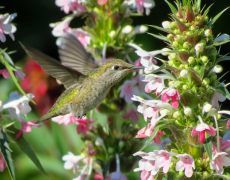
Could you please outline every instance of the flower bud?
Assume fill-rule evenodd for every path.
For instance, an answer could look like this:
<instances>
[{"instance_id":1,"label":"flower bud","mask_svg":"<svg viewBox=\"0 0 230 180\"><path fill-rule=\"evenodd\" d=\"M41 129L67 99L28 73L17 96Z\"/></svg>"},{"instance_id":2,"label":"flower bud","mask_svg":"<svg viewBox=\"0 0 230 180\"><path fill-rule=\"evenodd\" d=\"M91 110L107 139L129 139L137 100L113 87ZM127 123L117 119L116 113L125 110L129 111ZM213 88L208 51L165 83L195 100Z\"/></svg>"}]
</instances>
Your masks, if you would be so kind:
<instances>
[{"instance_id":1,"label":"flower bud","mask_svg":"<svg viewBox=\"0 0 230 180\"><path fill-rule=\"evenodd\" d=\"M197 55L203 52L204 50L204 43L199 43L195 45L195 50Z\"/></svg>"},{"instance_id":2,"label":"flower bud","mask_svg":"<svg viewBox=\"0 0 230 180\"><path fill-rule=\"evenodd\" d=\"M207 56L203 56L202 55L201 60L203 63L207 63L208 61L208 57Z\"/></svg>"},{"instance_id":3,"label":"flower bud","mask_svg":"<svg viewBox=\"0 0 230 180\"><path fill-rule=\"evenodd\" d=\"M109 34L109 35L112 39L116 34L116 32L115 31L111 31Z\"/></svg>"},{"instance_id":4,"label":"flower bud","mask_svg":"<svg viewBox=\"0 0 230 180\"><path fill-rule=\"evenodd\" d=\"M173 113L173 118L175 118L175 119L180 117L180 115L181 115L179 111L177 111Z\"/></svg>"},{"instance_id":5,"label":"flower bud","mask_svg":"<svg viewBox=\"0 0 230 180\"><path fill-rule=\"evenodd\" d=\"M182 71L181 69L180 76L181 77L183 78L188 77L188 70L184 69Z\"/></svg>"},{"instance_id":6,"label":"flower bud","mask_svg":"<svg viewBox=\"0 0 230 180\"><path fill-rule=\"evenodd\" d=\"M168 60L175 60L176 58L176 53L170 53L168 58L170 59Z\"/></svg>"},{"instance_id":7,"label":"flower bud","mask_svg":"<svg viewBox=\"0 0 230 180\"><path fill-rule=\"evenodd\" d=\"M162 23L162 27L165 29L170 29L171 25L171 22L167 21L163 21Z\"/></svg>"},{"instance_id":8,"label":"flower bud","mask_svg":"<svg viewBox=\"0 0 230 180\"><path fill-rule=\"evenodd\" d=\"M188 58L188 60L189 64L193 64L195 62L195 58L191 56Z\"/></svg>"},{"instance_id":9,"label":"flower bud","mask_svg":"<svg viewBox=\"0 0 230 180\"><path fill-rule=\"evenodd\" d=\"M216 73L221 73L223 69L221 65L215 65L213 69L211 70Z\"/></svg>"},{"instance_id":10,"label":"flower bud","mask_svg":"<svg viewBox=\"0 0 230 180\"><path fill-rule=\"evenodd\" d=\"M132 33L133 27L129 25L128 25L126 26L122 29L122 33L127 34L129 34L131 31Z\"/></svg>"},{"instance_id":11,"label":"flower bud","mask_svg":"<svg viewBox=\"0 0 230 180\"><path fill-rule=\"evenodd\" d=\"M206 37L208 37L212 36L212 30L211 29L207 29L207 31L206 29L204 33Z\"/></svg>"},{"instance_id":12,"label":"flower bud","mask_svg":"<svg viewBox=\"0 0 230 180\"><path fill-rule=\"evenodd\" d=\"M184 107L184 114L187 116L191 116L192 114L192 109L189 107Z\"/></svg>"},{"instance_id":13,"label":"flower bud","mask_svg":"<svg viewBox=\"0 0 230 180\"><path fill-rule=\"evenodd\" d=\"M103 138L97 137L95 143L96 146L103 146L104 144L103 140L101 139Z\"/></svg>"},{"instance_id":14,"label":"flower bud","mask_svg":"<svg viewBox=\"0 0 230 180\"><path fill-rule=\"evenodd\" d=\"M212 108L212 105L206 102L203 106L203 112L210 112Z\"/></svg>"},{"instance_id":15,"label":"flower bud","mask_svg":"<svg viewBox=\"0 0 230 180\"><path fill-rule=\"evenodd\" d=\"M145 33L148 29L148 27L143 25L142 25L135 27L135 32L138 33Z\"/></svg>"}]
</instances>

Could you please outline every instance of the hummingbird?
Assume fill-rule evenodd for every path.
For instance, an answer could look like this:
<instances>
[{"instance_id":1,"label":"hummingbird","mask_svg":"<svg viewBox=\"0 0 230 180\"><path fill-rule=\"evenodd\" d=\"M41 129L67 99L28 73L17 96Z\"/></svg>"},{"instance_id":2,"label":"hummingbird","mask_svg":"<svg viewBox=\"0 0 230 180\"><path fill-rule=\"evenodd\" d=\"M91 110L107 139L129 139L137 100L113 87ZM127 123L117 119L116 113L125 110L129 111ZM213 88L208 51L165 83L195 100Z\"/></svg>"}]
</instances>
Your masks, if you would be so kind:
<instances>
[{"instance_id":1,"label":"hummingbird","mask_svg":"<svg viewBox=\"0 0 230 180\"><path fill-rule=\"evenodd\" d=\"M42 116L40 120L46 120L56 116L72 113L77 117L81 117L94 108L99 105L109 92L112 87L124 78L131 72L140 68L119 59L114 59L108 60L103 64L101 66L97 65L95 60L91 54L85 49L75 36L71 35L66 35L58 39L59 47L58 51L61 62L60 62L49 56L33 48L22 45L26 53L41 65L42 68L51 76L63 84L65 88L64 92L59 96L54 104L46 114Z\"/></svg>"}]
</instances>

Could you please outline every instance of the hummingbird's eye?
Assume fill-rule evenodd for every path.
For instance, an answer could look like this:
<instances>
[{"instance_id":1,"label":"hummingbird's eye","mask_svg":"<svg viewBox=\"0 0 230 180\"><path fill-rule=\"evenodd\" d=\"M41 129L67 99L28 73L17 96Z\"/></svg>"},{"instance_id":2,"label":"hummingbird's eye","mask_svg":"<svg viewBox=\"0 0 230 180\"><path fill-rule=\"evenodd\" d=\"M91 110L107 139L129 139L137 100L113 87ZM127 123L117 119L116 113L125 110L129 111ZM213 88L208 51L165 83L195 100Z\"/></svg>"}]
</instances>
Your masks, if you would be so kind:
<instances>
[{"instance_id":1,"label":"hummingbird's eye","mask_svg":"<svg viewBox=\"0 0 230 180\"><path fill-rule=\"evenodd\" d=\"M112 66L112 69L115 70L119 70L120 68L120 66L116 65Z\"/></svg>"}]
</instances>

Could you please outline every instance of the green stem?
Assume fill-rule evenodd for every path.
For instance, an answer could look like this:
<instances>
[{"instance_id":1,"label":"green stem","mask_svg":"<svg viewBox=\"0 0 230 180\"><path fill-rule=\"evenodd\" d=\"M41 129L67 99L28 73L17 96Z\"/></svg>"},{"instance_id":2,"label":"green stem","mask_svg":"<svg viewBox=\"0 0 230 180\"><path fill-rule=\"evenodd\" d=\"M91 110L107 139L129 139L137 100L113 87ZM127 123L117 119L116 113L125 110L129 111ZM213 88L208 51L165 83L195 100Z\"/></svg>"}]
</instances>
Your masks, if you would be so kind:
<instances>
[{"instance_id":1,"label":"green stem","mask_svg":"<svg viewBox=\"0 0 230 180\"><path fill-rule=\"evenodd\" d=\"M217 136L217 151L220 152L220 146L219 133L219 129L217 119L215 115L213 116L214 118L216 128Z\"/></svg>"}]
</instances>

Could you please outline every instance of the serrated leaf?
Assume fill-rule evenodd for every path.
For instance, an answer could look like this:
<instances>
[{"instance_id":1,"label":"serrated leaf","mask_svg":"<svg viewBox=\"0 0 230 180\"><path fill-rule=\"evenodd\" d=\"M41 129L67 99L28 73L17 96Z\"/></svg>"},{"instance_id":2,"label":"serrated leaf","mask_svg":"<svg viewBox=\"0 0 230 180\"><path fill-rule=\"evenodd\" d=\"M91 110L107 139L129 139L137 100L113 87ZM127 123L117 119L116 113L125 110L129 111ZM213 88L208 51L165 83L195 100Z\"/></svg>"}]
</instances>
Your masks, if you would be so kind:
<instances>
[{"instance_id":1,"label":"serrated leaf","mask_svg":"<svg viewBox=\"0 0 230 180\"><path fill-rule=\"evenodd\" d=\"M221 16L225 11L229 9L229 7L226 8L220 12L211 20L212 24L214 24Z\"/></svg>"},{"instance_id":2,"label":"serrated leaf","mask_svg":"<svg viewBox=\"0 0 230 180\"><path fill-rule=\"evenodd\" d=\"M166 0L165 1L168 5L172 13L175 14L177 13L177 10L173 4Z\"/></svg>"},{"instance_id":3,"label":"serrated leaf","mask_svg":"<svg viewBox=\"0 0 230 180\"><path fill-rule=\"evenodd\" d=\"M213 143L209 142L205 144L204 143L204 148L208 155L210 160L212 160L212 144Z\"/></svg>"},{"instance_id":4,"label":"serrated leaf","mask_svg":"<svg viewBox=\"0 0 230 180\"><path fill-rule=\"evenodd\" d=\"M162 35L158 35L151 33L146 33L156 38L164 41L169 42L169 40L167 39L168 38Z\"/></svg>"},{"instance_id":5,"label":"serrated leaf","mask_svg":"<svg viewBox=\"0 0 230 180\"><path fill-rule=\"evenodd\" d=\"M24 138L25 137L22 137L20 138L15 141L19 147L31 160L36 166L39 170L45 174L46 174L46 173L39 160L31 147Z\"/></svg>"},{"instance_id":6,"label":"serrated leaf","mask_svg":"<svg viewBox=\"0 0 230 180\"><path fill-rule=\"evenodd\" d=\"M107 117L105 114L98 112L100 111L94 110L93 110L92 114L93 120L97 122L100 126L101 125L105 133L109 134L109 129Z\"/></svg>"},{"instance_id":7,"label":"serrated leaf","mask_svg":"<svg viewBox=\"0 0 230 180\"><path fill-rule=\"evenodd\" d=\"M7 165L7 168L9 172L11 179L15 180L15 174L13 161L11 155L11 149L10 151L8 140L6 134L2 131L4 130L0 130L0 146L1 152Z\"/></svg>"}]
</instances>

